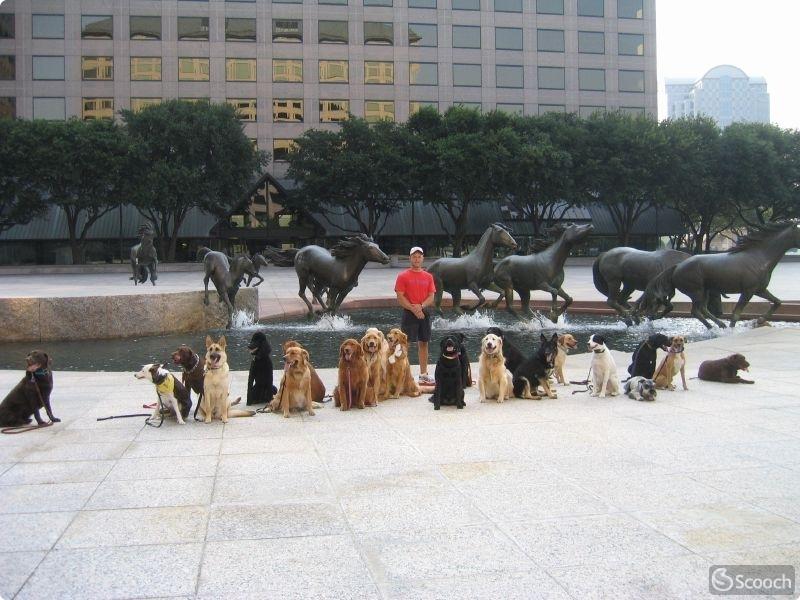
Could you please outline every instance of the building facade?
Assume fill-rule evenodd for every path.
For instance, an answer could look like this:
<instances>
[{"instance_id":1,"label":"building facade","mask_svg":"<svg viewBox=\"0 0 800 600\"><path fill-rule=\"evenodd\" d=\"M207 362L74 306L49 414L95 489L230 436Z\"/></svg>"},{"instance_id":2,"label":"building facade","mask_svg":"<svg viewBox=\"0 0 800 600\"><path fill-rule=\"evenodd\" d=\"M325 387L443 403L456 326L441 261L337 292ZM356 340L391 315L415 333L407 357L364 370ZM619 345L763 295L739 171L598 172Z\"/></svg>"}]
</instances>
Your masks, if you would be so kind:
<instances>
[{"instance_id":1,"label":"building facade","mask_svg":"<svg viewBox=\"0 0 800 600\"><path fill-rule=\"evenodd\" d=\"M737 67L729 65L721 65L710 69L700 80L676 79L667 79L665 83L668 106L668 118L675 118L705 115L711 117L723 128L734 122L747 122L770 123L770 103L766 80L761 77L750 77Z\"/></svg>"},{"instance_id":2,"label":"building facade","mask_svg":"<svg viewBox=\"0 0 800 600\"><path fill-rule=\"evenodd\" d=\"M385 118L402 121L422 106L431 105L442 111L455 104L530 114L558 111L588 115L599 109L657 116L655 0L164 0L7 0L0 5L0 115L30 119L111 118L121 109L135 109L170 98L201 99L235 104L249 137L275 156L271 169L278 178L286 171L284 159L294 139L308 129L332 127L351 114L374 120Z\"/></svg>"}]
</instances>

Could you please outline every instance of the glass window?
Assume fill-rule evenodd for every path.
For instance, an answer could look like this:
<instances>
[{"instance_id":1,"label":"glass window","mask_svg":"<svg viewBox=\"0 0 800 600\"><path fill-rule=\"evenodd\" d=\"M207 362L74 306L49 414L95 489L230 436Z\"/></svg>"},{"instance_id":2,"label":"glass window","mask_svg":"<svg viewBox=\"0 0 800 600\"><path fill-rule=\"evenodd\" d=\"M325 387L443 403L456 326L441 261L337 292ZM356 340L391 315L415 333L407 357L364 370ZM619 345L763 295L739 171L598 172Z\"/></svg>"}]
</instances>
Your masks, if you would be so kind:
<instances>
[{"instance_id":1,"label":"glass window","mask_svg":"<svg viewBox=\"0 0 800 600\"><path fill-rule=\"evenodd\" d=\"M481 48L481 30L480 26L468 26L452 25L452 44L453 48Z\"/></svg>"},{"instance_id":2,"label":"glass window","mask_svg":"<svg viewBox=\"0 0 800 600\"><path fill-rule=\"evenodd\" d=\"M226 81L256 81L257 66L255 58L228 58L226 61Z\"/></svg>"},{"instance_id":3,"label":"glass window","mask_svg":"<svg viewBox=\"0 0 800 600\"><path fill-rule=\"evenodd\" d=\"M497 103L496 110L502 112L522 116L524 111L523 108L523 104L513 103Z\"/></svg>"},{"instance_id":4,"label":"glass window","mask_svg":"<svg viewBox=\"0 0 800 600\"><path fill-rule=\"evenodd\" d=\"M293 3L302 4L302 0L273 0L273 3Z\"/></svg>"},{"instance_id":5,"label":"glass window","mask_svg":"<svg viewBox=\"0 0 800 600\"><path fill-rule=\"evenodd\" d=\"M618 51L620 55L631 55L644 56L644 34L636 34L618 33Z\"/></svg>"},{"instance_id":6,"label":"glass window","mask_svg":"<svg viewBox=\"0 0 800 600\"><path fill-rule=\"evenodd\" d=\"M33 119L58 120L65 120L66 116L65 111L65 98L61 97L33 97Z\"/></svg>"},{"instance_id":7,"label":"glass window","mask_svg":"<svg viewBox=\"0 0 800 600\"><path fill-rule=\"evenodd\" d=\"M584 119L589 117L596 113L605 113L605 107L601 106L579 106L579 116Z\"/></svg>"},{"instance_id":8,"label":"glass window","mask_svg":"<svg viewBox=\"0 0 800 600\"><path fill-rule=\"evenodd\" d=\"M618 80L619 84L618 88L620 92L644 92L645 90L644 71L638 70L619 70Z\"/></svg>"},{"instance_id":9,"label":"glass window","mask_svg":"<svg viewBox=\"0 0 800 600\"><path fill-rule=\"evenodd\" d=\"M409 101L409 115L415 114L423 108L427 107L431 107L438 111L438 102L434 101Z\"/></svg>"},{"instance_id":10,"label":"glass window","mask_svg":"<svg viewBox=\"0 0 800 600\"><path fill-rule=\"evenodd\" d=\"M480 0L452 0L452 9L457 10L480 10Z\"/></svg>"},{"instance_id":11,"label":"glass window","mask_svg":"<svg viewBox=\"0 0 800 600\"><path fill-rule=\"evenodd\" d=\"M481 64L453 64L453 86L465 86L469 87L474 86L481 86L482 81L481 74Z\"/></svg>"},{"instance_id":12,"label":"glass window","mask_svg":"<svg viewBox=\"0 0 800 600\"><path fill-rule=\"evenodd\" d=\"M34 80L64 80L65 76L65 61L63 56L32 56L32 74Z\"/></svg>"},{"instance_id":13,"label":"glass window","mask_svg":"<svg viewBox=\"0 0 800 600\"><path fill-rule=\"evenodd\" d=\"M408 8L436 8L437 6L436 0L408 0Z\"/></svg>"},{"instance_id":14,"label":"glass window","mask_svg":"<svg viewBox=\"0 0 800 600\"><path fill-rule=\"evenodd\" d=\"M539 104L538 108L540 116L549 113L557 113L562 114L566 112L566 108L565 105L551 104Z\"/></svg>"},{"instance_id":15,"label":"glass window","mask_svg":"<svg viewBox=\"0 0 800 600\"><path fill-rule=\"evenodd\" d=\"M16 76L16 72L15 55L0 55L0 80L15 80Z\"/></svg>"},{"instance_id":16,"label":"glass window","mask_svg":"<svg viewBox=\"0 0 800 600\"><path fill-rule=\"evenodd\" d=\"M623 114L636 117L637 116L642 116L646 115L644 107L620 107L619 111Z\"/></svg>"},{"instance_id":17,"label":"glass window","mask_svg":"<svg viewBox=\"0 0 800 600\"><path fill-rule=\"evenodd\" d=\"M577 5L577 12L578 16L596 16L600 17L604 16L604 0L578 0Z\"/></svg>"},{"instance_id":18,"label":"glass window","mask_svg":"<svg viewBox=\"0 0 800 600\"><path fill-rule=\"evenodd\" d=\"M438 85L438 67L437 63L412 63L409 64L409 85Z\"/></svg>"},{"instance_id":19,"label":"glass window","mask_svg":"<svg viewBox=\"0 0 800 600\"><path fill-rule=\"evenodd\" d=\"M565 89L565 69L562 67L545 67L539 66L537 72L539 89Z\"/></svg>"},{"instance_id":20,"label":"glass window","mask_svg":"<svg viewBox=\"0 0 800 600\"><path fill-rule=\"evenodd\" d=\"M474 109L481 113L482 110L482 105L480 102L458 101L454 101L454 106L459 106L465 108Z\"/></svg>"},{"instance_id":21,"label":"glass window","mask_svg":"<svg viewBox=\"0 0 800 600\"><path fill-rule=\"evenodd\" d=\"M295 43L301 43L303 39L303 21L299 19L273 19L272 24L272 42Z\"/></svg>"},{"instance_id":22,"label":"glass window","mask_svg":"<svg viewBox=\"0 0 800 600\"><path fill-rule=\"evenodd\" d=\"M155 98L132 97L130 100L130 110L135 113L136 113L148 106L152 106L160 104L163 100L160 98Z\"/></svg>"},{"instance_id":23,"label":"glass window","mask_svg":"<svg viewBox=\"0 0 800 600\"><path fill-rule=\"evenodd\" d=\"M622 18L643 19L643 0L617 0L617 14L618 18Z\"/></svg>"},{"instance_id":24,"label":"glass window","mask_svg":"<svg viewBox=\"0 0 800 600\"><path fill-rule=\"evenodd\" d=\"M208 97L179 97L180 101L189 103L194 104L199 102L203 102L207 103L210 101Z\"/></svg>"},{"instance_id":25,"label":"glass window","mask_svg":"<svg viewBox=\"0 0 800 600\"><path fill-rule=\"evenodd\" d=\"M496 87L517 88L522 88L524 79L523 71L523 67L519 65L496 65Z\"/></svg>"},{"instance_id":26,"label":"glass window","mask_svg":"<svg viewBox=\"0 0 800 600\"><path fill-rule=\"evenodd\" d=\"M161 57L131 57L130 62L130 79L133 81L161 81L162 60Z\"/></svg>"},{"instance_id":27,"label":"glass window","mask_svg":"<svg viewBox=\"0 0 800 600\"><path fill-rule=\"evenodd\" d=\"M367 122L373 123L382 120L394 121L395 119L394 101L374 100L365 100L364 109L364 117Z\"/></svg>"},{"instance_id":28,"label":"glass window","mask_svg":"<svg viewBox=\"0 0 800 600\"><path fill-rule=\"evenodd\" d=\"M12 119L16 118L16 97L0 97L0 118L10 118Z\"/></svg>"},{"instance_id":29,"label":"glass window","mask_svg":"<svg viewBox=\"0 0 800 600\"><path fill-rule=\"evenodd\" d=\"M51 14L32 14L32 38L37 39L45 38L54 39L64 39L64 14L57 15ZM59 99L63 102L63 98Z\"/></svg>"},{"instance_id":30,"label":"glass window","mask_svg":"<svg viewBox=\"0 0 800 600\"><path fill-rule=\"evenodd\" d=\"M82 15L81 20L81 35L82 39L113 39L113 16Z\"/></svg>"},{"instance_id":31,"label":"glass window","mask_svg":"<svg viewBox=\"0 0 800 600\"><path fill-rule=\"evenodd\" d=\"M229 98L225 101L235 108L237 118L241 121L253 122L257 121L257 100L254 98L242 99L244 98Z\"/></svg>"},{"instance_id":32,"label":"glass window","mask_svg":"<svg viewBox=\"0 0 800 600\"><path fill-rule=\"evenodd\" d=\"M4 13L0 15L0 39L13 39L15 36L15 14Z\"/></svg>"},{"instance_id":33,"label":"glass window","mask_svg":"<svg viewBox=\"0 0 800 600\"><path fill-rule=\"evenodd\" d=\"M109 120L113 119L114 111L114 103L113 98L82 98L82 120L101 120L99 119Z\"/></svg>"},{"instance_id":34,"label":"glass window","mask_svg":"<svg viewBox=\"0 0 800 600\"><path fill-rule=\"evenodd\" d=\"M541 29L537 29L537 47L538 51L551 52L565 52L565 39L563 30Z\"/></svg>"},{"instance_id":35,"label":"glass window","mask_svg":"<svg viewBox=\"0 0 800 600\"><path fill-rule=\"evenodd\" d=\"M348 21L334 21L320 20L318 23L319 28L318 39L318 43L338 43L347 44L349 39L348 32Z\"/></svg>"},{"instance_id":36,"label":"glass window","mask_svg":"<svg viewBox=\"0 0 800 600\"><path fill-rule=\"evenodd\" d=\"M303 99L273 99L272 110L273 122L303 122L304 116L303 103Z\"/></svg>"},{"instance_id":37,"label":"glass window","mask_svg":"<svg viewBox=\"0 0 800 600\"><path fill-rule=\"evenodd\" d=\"M390 7L393 5L392 0L363 0L363 6L386 6Z\"/></svg>"},{"instance_id":38,"label":"glass window","mask_svg":"<svg viewBox=\"0 0 800 600\"><path fill-rule=\"evenodd\" d=\"M209 64L210 62L208 58L178 58L178 77L179 81L209 81Z\"/></svg>"},{"instance_id":39,"label":"glass window","mask_svg":"<svg viewBox=\"0 0 800 600\"><path fill-rule=\"evenodd\" d=\"M162 22L160 16L130 16L129 22L130 26L130 40L160 40L162 36Z\"/></svg>"},{"instance_id":40,"label":"glass window","mask_svg":"<svg viewBox=\"0 0 800 600\"><path fill-rule=\"evenodd\" d=\"M319 4L324 4L341 5L345 5L349 4L347 0L319 0Z\"/></svg>"},{"instance_id":41,"label":"glass window","mask_svg":"<svg viewBox=\"0 0 800 600\"><path fill-rule=\"evenodd\" d=\"M178 17L177 19L177 24L178 40L193 41L203 41L209 39L209 17Z\"/></svg>"},{"instance_id":42,"label":"glass window","mask_svg":"<svg viewBox=\"0 0 800 600\"><path fill-rule=\"evenodd\" d=\"M536 9L538 14L555 14L564 15L564 0L536 0Z\"/></svg>"},{"instance_id":43,"label":"glass window","mask_svg":"<svg viewBox=\"0 0 800 600\"><path fill-rule=\"evenodd\" d=\"M520 28L495 27L495 49L518 50L523 50L523 30Z\"/></svg>"},{"instance_id":44,"label":"glass window","mask_svg":"<svg viewBox=\"0 0 800 600\"><path fill-rule=\"evenodd\" d=\"M273 59L273 82L303 82L303 61L298 59Z\"/></svg>"},{"instance_id":45,"label":"glass window","mask_svg":"<svg viewBox=\"0 0 800 600\"><path fill-rule=\"evenodd\" d=\"M335 123L347 120L349 116L349 100L320 100L319 104L320 122L331 122Z\"/></svg>"},{"instance_id":46,"label":"glass window","mask_svg":"<svg viewBox=\"0 0 800 600\"><path fill-rule=\"evenodd\" d=\"M605 82L605 69L594 69L582 68L578 70L579 90L590 91L605 91L606 87Z\"/></svg>"},{"instance_id":47,"label":"glass window","mask_svg":"<svg viewBox=\"0 0 800 600\"><path fill-rule=\"evenodd\" d=\"M348 83L349 79L349 65L347 60L319 60L319 83Z\"/></svg>"},{"instance_id":48,"label":"glass window","mask_svg":"<svg viewBox=\"0 0 800 600\"><path fill-rule=\"evenodd\" d=\"M364 66L364 80L365 84L393 84L394 63L385 61L365 61Z\"/></svg>"},{"instance_id":49,"label":"glass window","mask_svg":"<svg viewBox=\"0 0 800 600\"><path fill-rule=\"evenodd\" d=\"M82 80L86 81L99 80L113 80L114 76L113 57L94 57L84 56L81 63L82 71Z\"/></svg>"},{"instance_id":50,"label":"glass window","mask_svg":"<svg viewBox=\"0 0 800 600\"><path fill-rule=\"evenodd\" d=\"M286 161L290 152L297 146L293 139L273 139L273 161Z\"/></svg>"},{"instance_id":51,"label":"glass window","mask_svg":"<svg viewBox=\"0 0 800 600\"><path fill-rule=\"evenodd\" d=\"M256 41L256 18L225 18L225 37L226 41Z\"/></svg>"},{"instance_id":52,"label":"glass window","mask_svg":"<svg viewBox=\"0 0 800 600\"><path fill-rule=\"evenodd\" d=\"M587 53L602 54L605 52L604 41L604 32L584 31L578 31L578 53Z\"/></svg>"},{"instance_id":53,"label":"glass window","mask_svg":"<svg viewBox=\"0 0 800 600\"><path fill-rule=\"evenodd\" d=\"M394 39L392 22L364 22L364 44L385 45L393 45Z\"/></svg>"},{"instance_id":54,"label":"glass window","mask_svg":"<svg viewBox=\"0 0 800 600\"><path fill-rule=\"evenodd\" d=\"M522 0L494 0L494 10L497 12L522 12Z\"/></svg>"},{"instance_id":55,"label":"glass window","mask_svg":"<svg viewBox=\"0 0 800 600\"><path fill-rule=\"evenodd\" d=\"M436 24L408 24L408 46L434 47L438 45L438 28Z\"/></svg>"}]
</instances>

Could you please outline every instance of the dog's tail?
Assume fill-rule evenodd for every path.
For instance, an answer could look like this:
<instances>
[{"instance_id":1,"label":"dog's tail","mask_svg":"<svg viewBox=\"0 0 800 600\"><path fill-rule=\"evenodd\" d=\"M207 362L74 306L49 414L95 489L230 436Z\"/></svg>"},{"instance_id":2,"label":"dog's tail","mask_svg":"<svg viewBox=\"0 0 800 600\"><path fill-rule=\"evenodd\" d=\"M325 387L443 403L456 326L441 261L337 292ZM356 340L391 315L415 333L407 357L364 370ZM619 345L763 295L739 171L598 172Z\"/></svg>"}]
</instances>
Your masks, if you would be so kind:
<instances>
[{"instance_id":1,"label":"dog's tail","mask_svg":"<svg viewBox=\"0 0 800 600\"><path fill-rule=\"evenodd\" d=\"M196 255L196 259L198 262L204 260L205 256L212 251L210 248L204 246L200 246L197 250Z\"/></svg>"},{"instance_id":2,"label":"dog's tail","mask_svg":"<svg viewBox=\"0 0 800 600\"><path fill-rule=\"evenodd\" d=\"M608 285L603 276L601 272L599 264L601 259L605 253L600 253L593 263L592 270L594 284L596 289L608 297Z\"/></svg>"}]
</instances>

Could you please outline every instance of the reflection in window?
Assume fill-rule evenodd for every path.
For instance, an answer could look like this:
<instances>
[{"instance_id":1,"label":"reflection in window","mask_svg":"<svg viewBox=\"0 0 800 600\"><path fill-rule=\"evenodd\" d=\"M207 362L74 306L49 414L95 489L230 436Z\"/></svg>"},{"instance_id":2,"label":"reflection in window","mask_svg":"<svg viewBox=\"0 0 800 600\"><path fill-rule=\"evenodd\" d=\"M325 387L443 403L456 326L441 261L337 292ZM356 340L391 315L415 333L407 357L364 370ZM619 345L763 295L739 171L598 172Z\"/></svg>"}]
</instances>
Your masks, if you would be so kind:
<instances>
[{"instance_id":1,"label":"reflection in window","mask_svg":"<svg viewBox=\"0 0 800 600\"><path fill-rule=\"evenodd\" d=\"M645 107L620 107L619 111L623 114L636 117L639 116L645 116Z\"/></svg>"},{"instance_id":2,"label":"reflection in window","mask_svg":"<svg viewBox=\"0 0 800 600\"><path fill-rule=\"evenodd\" d=\"M644 34L634 34L618 33L618 53L621 55L629 55L644 56Z\"/></svg>"},{"instance_id":3,"label":"reflection in window","mask_svg":"<svg viewBox=\"0 0 800 600\"><path fill-rule=\"evenodd\" d=\"M0 15L0 39L13 39L15 36L15 14L4 13Z\"/></svg>"},{"instance_id":4,"label":"reflection in window","mask_svg":"<svg viewBox=\"0 0 800 600\"><path fill-rule=\"evenodd\" d=\"M32 78L35 80L64 80L65 76L65 62L63 56L32 56Z\"/></svg>"},{"instance_id":5,"label":"reflection in window","mask_svg":"<svg viewBox=\"0 0 800 600\"><path fill-rule=\"evenodd\" d=\"M303 100L299 99L273 99L272 110L273 122L303 122L304 117Z\"/></svg>"},{"instance_id":6,"label":"reflection in window","mask_svg":"<svg viewBox=\"0 0 800 600\"><path fill-rule=\"evenodd\" d=\"M618 88L620 92L644 92L645 90L644 71L638 70L619 70L618 80L619 84Z\"/></svg>"},{"instance_id":7,"label":"reflection in window","mask_svg":"<svg viewBox=\"0 0 800 600\"><path fill-rule=\"evenodd\" d=\"M464 108L472 109L476 110L481 113L482 109L482 105L480 102L458 101L454 101L454 106L458 106Z\"/></svg>"},{"instance_id":8,"label":"reflection in window","mask_svg":"<svg viewBox=\"0 0 800 600\"><path fill-rule=\"evenodd\" d=\"M319 28L318 35L318 43L338 43L347 44L349 39L348 32L348 21L332 21L322 20L317 23Z\"/></svg>"},{"instance_id":9,"label":"reflection in window","mask_svg":"<svg viewBox=\"0 0 800 600\"><path fill-rule=\"evenodd\" d=\"M524 111L523 108L523 104L513 103L497 103L496 110L500 112L504 112L510 114L522 116Z\"/></svg>"},{"instance_id":10,"label":"reflection in window","mask_svg":"<svg viewBox=\"0 0 800 600\"><path fill-rule=\"evenodd\" d=\"M348 4L348 0L319 0L319 4L346 5Z\"/></svg>"},{"instance_id":11,"label":"reflection in window","mask_svg":"<svg viewBox=\"0 0 800 600\"><path fill-rule=\"evenodd\" d=\"M437 6L436 0L408 0L408 8L436 8Z\"/></svg>"},{"instance_id":12,"label":"reflection in window","mask_svg":"<svg viewBox=\"0 0 800 600\"><path fill-rule=\"evenodd\" d=\"M130 100L130 110L135 113L140 111L149 106L154 106L160 104L163 100L160 98L154 98L132 97Z\"/></svg>"},{"instance_id":13,"label":"reflection in window","mask_svg":"<svg viewBox=\"0 0 800 600\"><path fill-rule=\"evenodd\" d=\"M538 83L538 89L565 89L565 69L562 67L544 67L540 66L537 71Z\"/></svg>"},{"instance_id":14,"label":"reflection in window","mask_svg":"<svg viewBox=\"0 0 800 600\"><path fill-rule=\"evenodd\" d=\"M578 0L577 5L577 12L578 16L597 16L601 17L604 16L604 0Z\"/></svg>"},{"instance_id":15,"label":"reflection in window","mask_svg":"<svg viewBox=\"0 0 800 600\"><path fill-rule=\"evenodd\" d=\"M335 123L347 120L349 116L349 100L320 100L319 104L320 122L330 122Z\"/></svg>"},{"instance_id":16,"label":"reflection in window","mask_svg":"<svg viewBox=\"0 0 800 600\"><path fill-rule=\"evenodd\" d=\"M64 39L64 14L57 15L51 14L32 14L32 38L37 39Z\"/></svg>"},{"instance_id":17,"label":"reflection in window","mask_svg":"<svg viewBox=\"0 0 800 600\"><path fill-rule=\"evenodd\" d=\"M292 43L301 43L303 39L302 20L298 19L273 19L272 24L272 38L273 42Z\"/></svg>"},{"instance_id":18,"label":"reflection in window","mask_svg":"<svg viewBox=\"0 0 800 600\"><path fill-rule=\"evenodd\" d=\"M226 81L256 81L256 75L257 71L256 64L256 59L252 58L228 58L226 61Z\"/></svg>"},{"instance_id":19,"label":"reflection in window","mask_svg":"<svg viewBox=\"0 0 800 600\"><path fill-rule=\"evenodd\" d=\"M349 69L348 61L344 60L319 60L319 83L348 83L349 79Z\"/></svg>"},{"instance_id":20,"label":"reflection in window","mask_svg":"<svg viewBox=\"0 0 800 600\"><path fill-rule=\"evenodd\" d=\"M605 106L579 106L579 116L585 119L590 117L597 112L601 114L605 112Z\"/></svg>"},{"instance_id":21,"label":"reflection in window","mask_svg":"<svg viewBox=\"0 0 800 600\"><path fill-rule=\"evenodd\" d=\"M497 12L522 12L522 0L494 0L494 10Z\"/></svg>"},{"instance_id":22,"label":"reflection in window","mask_svg":"<svg viewBox=\"0 0 800 600\"><path fill-rule=\"evenodd\" d=\"M521 28L495 27L495 49L516 50L523 50L523 32Z\"/></svg>"},{"instance_id":23,"label":"reflection in window","mask_svg":"<svg viewBox=\"0 0 800 600\"><path fill-rule=\"evenodd\" d=\"M273 59L273 82L303 82L303 64L302 60L296 59Z\"/></svg>"},{"instance_id":24,"label":"reflection in window","mask_svg":"<svg viewBox=\"0 0 800 600\"><path fill-rule=\"evenodd\" d=\"M617 0L617 14L618 18L643 19L643 0Z\"/></svg>"},{"instance_id":25,"label":"reflection in window","mask_svg":"<svg viewBox=\"0 0 800 600\"><path fill-rule=\"evenodd\" d=\"M496 87L515 88L522 88L524 79L523 71L523 67L518 65L496 65Z\"/></svg>"},{"instance_id":26,"label":"reflection in window","mask_svg":"<svg viewBox=\"0 0 800 600\"><path fill-rule=\"evenodd\" d=\"M482 77L481 76L481 64L461 64L453 63L453 86L465 86L469 87L476 86L481 86Z\"/></svg>"},{"instance_id":27,"label":"reflection in window","mask_svg":"<svg viewBox=\"0 0 800 600\"><path fill-rule=\"evenodd\" d=\"M114 110L113 105L113 98L82 98L82 120L109 120L113 119Z\"/></svg>"},{"instance_id":28,"label":"reflection in window","mask_svg":"<svg viewBox=\"0 0 800 600\"><path fill-rule=\"evenodd\" d=\"M235 108L237 119L244 121L255 122L257 119L257 100L254 98L242 99L244 98L229 98L225 101Z\"/></svg>"},{"instance_id":29,"label":"reflection in window","mask_svg":"<svg viewBox=\"0 0 800 600\"><path fill-rule=\"evenodd\" d=\"M536 0L536 9L538 14L553 14L564 15L564 0Z\"/></svg>"},{"instance_id":30,"label":"reflection in window","mask_svg":"<svg viewBox=\"0 0 800 600\"><path fill-rule=\"evenodd\" d=\"M393 22L364 22L364 45L393 45L394 41L393 28Z\"/></svg>"},{"instance_id":31,"label":"reflection in window","mask_svg":"<svg viewBox=\"0 0 800 600\"><path fill-rule=\"evenodd\" d=\"M113 16L101 16L85 15L81 17L81 35L82 39L113 39Z\"/></svg>"},{"instance_id":32,"label":"reflection in window","mask_svg":"<svg viewBox=\"0 0 800 600\"><path fill-rule=\"evenodd\" d=\"M365 61L364 66L364 76L365 84L394 84L394 79L393 75L394 71L394 63L383 61Z\"/></svg>"},{"instance_id":33,"label":"reflection in window","mask_svg":"<svg viewBox=\"0 0 800 600\"><path fill-rule=\"evenodd\" d=\"M457 10L480 10L480 0L452 0L452 9Z\"/></svg>"},{"instance_id":34,"label":"reflection in window","mask_svg":"<svg viewBox=\"0 0 800 600\"><path fill-rule=\"evenodd\" d=\"M423 108L429 107L434 109L438 111L438 102L434 101L409 101L409 115L415 114Z\"/></svg>"},{"instance_id":35,"label":"reflection in window","mask_svg":"<svg viewBox=\"0 0 800 600\"><path fill-rule=\"evenodd\" d=\"M86 81L99 80L113 80L114 69L113 68L113 57L90 57L84 56L82 59L82 79Z\"/></svg>"},{"instance_id":36,"label":"reflection in window","mask_svg":"<svg viewBox=\"0 0 800 600\"><path fill-rule=\"evenodd\" d=\"M0 118L9 118L11 119L16 118L16 97L0 97Z\"/></svg>"},{"instance_id":37,"label":"reflection in window","mask_svg":"<svg viewBox=\"0 0 800 600\"><path fill-rule=\"evenodd\" d=\"M373 123L382 120L394 121L395 119L394 101L374 100L366 100L365 102L364 117L367 122Z\"/></svg>"},{"instance_id":38,"label":"reflection in window","mask_svg":"<svg viewBox=\"0 0 800 600\"><path fill-rule=\"evenodd\" d=\"M537 29L537 48L539 51L552 52L565 52L565 45L564 30L541 29Z\"/></svg>"},{"instance_id":39,"label":"reflection in window","mask_svg":"<svg viewBox=\"0 0 800 600\"><path fill-rule=\"evenodd\" d=\"M409 85L438 85L438 67L437 63L409 63Z\"/></svg>"},{"instance_id":40,"label":"reflection in window","mask_svg":"<svg viewBox=\"0 0 800 600\"><path fill-rule=\"evenodd\" d=\"M605 82L605 69L596 69L582 68L578 70L579 90L588 91L605 91L606 87Z\"/></svg>"},{"instance_id":41,"label":"reflection in window","mask_svg":"<svg viewBox=\"0 0 800 600\"><path fill-rule=\"evenodd\" d=\"M161 73L162 61L161 57L131 57L130 62L130 79L133 81L161 81Z\"/></svg>"},{"instance_id":42,"label":"reflection in window","mask_svg":"<svg viewBox=\"0 0 800 600\"><path fill-rule=\"evenodd\" d=\"M436 24L408 24L408 46L434 47L438 45L438 28Z\"/></svg>"},{"instance_id":43,"label":"reflection in window","mask_svg":"<svg viewBox=\"0 0 800 600\"><path fill-rule=\"evenodd\" d=\"M15 55L0 55L0 80L15 80L16 68Z\"/></svg>"},{"instance_id":44,"label":"reflection in window","mask_svg":"<svg viewBox=\"0 0 800 600\"><path fill-rule=\"evenodd\" d=\"M392 7L392 0L363 0L363 6L387 6Z\"/></svg>"},{"instance_id":45,"label":"reflection in window","mask_svg":"<svg viewBox=\"0 0 800 600\"><path fill-rule=\"evenodd\" d=\"M130 16L129 22L130 26L130 40L160 40L162 36L162 22L160 16Z\"/></svg>"},{"instance_id":46,"label":"reflection in window","mask_svg":"<svg viewBox=\"0 0 800 600\"><path fill-rule=\"evenodd\" d=\"M209 58L178 58L178 77L179 81L209 81Z\"/></svg>"},{"instance_id":47,"label":"reflection in window","mask_svg":"<svg viewBox=\"0 0 800 600\"><path fill-rule=\"evenodd\" d=\"M566 111L565 105L551 104L539 104L538 108L540 116L545 114L552 113L564 114Z\"/></svg>"},{"instance_id":48,"label":"reflection in window","mask_svg":"<svg viewBox=\"0 0 800 600\"><path fill-rule=\"evenodd\" d=\"M273 161L284 161L288 160L289 153L297 146L293 139L273 139Z\"/></svg>"},{"instance_id":49,"label":"reflection in window","mask_svg":"<svg viewBox=\"0 0 800 600\"><path fill-rule=\"evenodd\" d=\"M209 38L209 17L177 17L177 24L178 40L191 41L207 41Z\"/></svg>"},{"instance_id":50,"label":"reflection in window","mask_svg":"<svg viewBox=\"0 0 800 600\"><path fill-rule=\"evenodd\" d=\"M61 97L33 97L33 119L56 120L65 120L65 98Z\"/></svg>"},{"instance_id":51,"label":"reflection in window","mask_svg":"<svg viewBox=\"0 0 800 600\"><path fill-rule=\"evenodd\" d=\"M466 26L452 25L452 42L453 48L481 48L481 30L480 26Z\"/></svg>"},{"instance_id":52,"label":"reflection in window","mask_svg":"<svg viewBox=\"0 0 800 600\"><path fill-rule=\"evenodd\" d=\"M605 52L604 39L604 32L584 31L578 31L578 52L583 53L602 54Z\"/></svg>"},{"instance_id":53,"label":"reflection in window","mask_svg":"<svg viewBox=\"0 0 800 600\"><path fill-rule=\"evenodd\" d=\"M256 18L225 18L225 37L226 41L256 41Z\"/></svg>"}]
</instances>

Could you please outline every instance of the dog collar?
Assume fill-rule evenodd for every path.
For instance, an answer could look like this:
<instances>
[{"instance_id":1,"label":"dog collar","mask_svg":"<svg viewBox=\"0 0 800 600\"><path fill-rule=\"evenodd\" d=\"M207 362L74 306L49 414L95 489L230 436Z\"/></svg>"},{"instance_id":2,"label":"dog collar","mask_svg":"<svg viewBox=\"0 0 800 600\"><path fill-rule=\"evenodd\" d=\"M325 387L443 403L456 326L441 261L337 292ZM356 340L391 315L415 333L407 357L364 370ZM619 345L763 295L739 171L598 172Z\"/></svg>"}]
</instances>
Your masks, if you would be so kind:
<instances>
[{"instance_id":1,"label":"dog collar","mask_svg":"<svg viewBox=\"0 0 800 600\"><path fill-rule=\"evenodd\" d=\"M459 358L460 354L456 354L455 356L448 356L445 354L441 354L441 357L451 360L454 360Z\"/></svg>"},{"instance_id":2,"label":"dog collar","mask_svg":"<svg viewBox=\"0 0 800 600\"><path fill-rule=\"evenodd\" d=\"M188 374L189 374L193 372L197 369L201 362L197 353L193 353L193 358L194 366L187 370L184 371Z\"/></svg>"},{"instance_id":3,"label":"dog collar","mask_svg":"<svg viewBox=\"0 0 800 600\"><path fill-rule=\"evenodd\" d=\"M596 350L596 349L592 351L595 353L604 353L605 351L605 349Z\"/></svg>"},{"instance_id":4,"label":"dog collar","mask_svg":"<svg viewBox=\"0 0 800 600\"><path fill-rule=\"evenodd\" d=\"M684 352L682 348L680 351L676 350L674 350L671 348L670 347L667 351L667 353L671 353L676 354Z\"/></svg>"}]
</instances>

